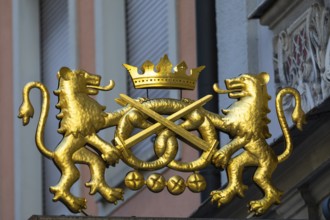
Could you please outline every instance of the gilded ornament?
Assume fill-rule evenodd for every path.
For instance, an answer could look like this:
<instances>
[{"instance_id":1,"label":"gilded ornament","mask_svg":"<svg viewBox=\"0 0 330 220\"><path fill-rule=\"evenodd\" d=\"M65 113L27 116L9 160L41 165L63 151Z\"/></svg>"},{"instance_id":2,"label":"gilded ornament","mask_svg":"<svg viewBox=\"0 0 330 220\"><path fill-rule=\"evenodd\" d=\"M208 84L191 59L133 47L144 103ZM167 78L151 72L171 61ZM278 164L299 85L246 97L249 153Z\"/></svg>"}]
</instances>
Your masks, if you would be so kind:
<instances>
[{"instance_id":1,"label":"gilded ornament","mask_svg":"<svg viewBox=\"0 0 330 220\"><path fill-rule=\"evenodd\" d=\"M186 74L188 67L184 61L174 67L174 72L172 72L172 64L168 58L166 54L159 62L156 66L149 60L145 61L141 68L142 74L138 73L138 67L132 66L128 64L123 64L128 71L132 79L133 84L136 89L147 88L171 88L188 89L192 90L194 89L200 73L206 66L201 66L190 70L190 74ZM156 72L154 70L156 67Z\"/></svg>"},{"instance_id":2,"label":"gilded ornament","mask_svg":"<svg viewBox=\"0 0 330 220\"><path fill-rule=\"evenodd\" d=\"M216 131L203 111L199 108L213 97L208 95L196 101L186 100L162 99L144 100L136 101L121 93L120 99L122 103L128 103L134 107L124 114L118 123L115 135L115 141L117 146L125 156L121 159L127 164L135 169L144 170L156 170L167 166L173 169L181 171L192 171L203 168L210 164L212 156L215 151L218 144ZM143 161L138 158L130 151L130 147L154 133L157 133L154 145L155 151L157 155L157 159L153 161ZM186 141L192 143L193 147L204 151L199 159L189 162L182 162L174 160L178 150L178 144L176 134L177 133ZM203 138L201 139L186 130L198 130ZM159 122L151 125L146 116L147 115ZM144 129L140 132L131 137L131 134L135 128ZM177 125L171 121L181 119L185 120L181 124ZM165 118L159 114L171 115Z\"/></svg>"},{"instance_id":3,"label":"gilded ornament","mask_svg":"<svg viewBox=\"0 0 330 220\"><path fill-rule=\"evenodd\" d=\"M291 95L295 100L295 107L292 114L292 120L300 130L304 122L304 113L301 108L301 100L299 92L292 88L281 89L276 97L276 111L285 139L286 149L277 156L265 141L271 136L268 129L269 120L266 115L270 112L268 106L269 96L267 92L268 73L252 74L243 74L238 77L226 80L226 89L220 89L216 83L213 89L220 94L227 94L235 102L220 114L207 111L203 107L213 96L208 95L198 100L161 98L157 99L140 98L133 99L123 93L115 101L123 107L113 112L105 112L105 107L99 104L91 95L96 95L100 91L109 91L115 86L112 80L107 86L100 86L101 77L82 70L72 70L63 66L58 73L59 88L53 93L59 97L57 107L60 111L57 117L60 121L58 132L64 136L53 152L43 142L44 129L49 109L49 92L41 82L30 82L24 87L22 104L19 111L19 117L23 119L23 124L27 125L34 112L28 93L33 89L39 89L43 97L40 117L36 133L36 144L41 154L53 161L62 175L57 185L49 187L54 196L53 201L61 201L73 212L82 212L86 207L86 199L72 194L71 187L81 176L75 164L87 164L91 172L91 180L84 185L90 188L90 194L100 193L105 200L115 204L123 198L123 189L110 187L103 177L108 164L114 166L120 160L136 170L128 173L125 179L125 185L135 191L146 185L152 192L161 192L167 185L168 191L174 195L182 194L187 186L193 192L202 192L206 187L205 179L197 172L211 164L221 169L225 169L228 175L228 185L220 190L214 190L211 194L211 198L219 207L229 202L237 195L243 197L247 186L242 183L242 174L245 167L250 166L257 167L253 180L263 191L265 197L249 203L249 210L256 215L264 214L273 204L279 203L282 192L273 185L271 177L278 164L289 158L293 148L282 104L284 95ZM191 70L191 74L186 74L187 66L183 62L175 67L172 73L172 65L165 55L153 70L155 65L148 61L144 62L142 70L144 74L136 75L138 68L125 64L138 88L176 88L193 89L199 73L204 67L199 67ZM156 155L152 161L145 161L136 157L131 149L138 143L151 135L155 135L153 146ZM181 161L176 159L179 151L178 138L201 151L200 157L192 161ZM195 172L185 181L181 176L173 176L167 182L161 174L151 174L145 182L141 170L157 171L166 167L181 172ZM98 131L115 126L114 141L109 143L98 136ZM233 139L219 148L218 131L226 133ZM199 136L189 132L197 131ZM132 131L139 130L138 134Z\"/></svg>"},{"instance_id":4,"label":"gilded ornament","mask_svg":"<svg viewBox=\"0 0 330 220\"><path fill-rule=\"evenodd\" d=\"M271 137L268 128L270 121L266 115L271 111L268 107L268 101L272 98L268 95L267 88L267 84L269 81L269 74L263 72L257 75L251 74L245 74L225 81L227 90L222 90L215 83L214 90L220 94L227 93L230 98L237 99L229 108L221 110L225 115L218 121L216 126L223 132L227 133L232 137L232 141L219 149L214 155L212 161L215 166L226 170L228 177L228 183L227 187L221 190L216 190L211 192L212 202L216 202L219 207L225 204L232 200L237 195L244 198L244 193L248 187L243 184L242 177L243 169L248 166L256 166L257 168L253 178L254 181L264 193L264 197L259 200L249 202L249 211L256 215L260 215L266 212L272 204L279 204L282 192L273 185L271 181L271 177L278 164L282 162L288 158L292 152L293 148L288 126L283 112L282 101L284 95L292 95L295 99L296 105L292 114L292 120L300 130L305 122L304 113L301 107L301 102L299 92L292 88L281 89L276 97L276 108L279 122L285 138L286 146L285 150L279 155L275 155L274 151L269 146L265 139ZM231 156L240 149L244 149L241 153L234 157Z\"/></svg>"},{"instance_id":5,"label":"gilded ornament","mask_svg":"<svg viewBox=\"0 0 330 220\"><path fill-rule=\"evenodd\" d=\"M186 187L184 179L181 176L175 175L168 180L167 184L167 188L170 193L174 195L178 195L184 192Z\"/></svg>"},{"instance_id":6,"label":"gilded ornament","mask_svg":"<svg viewBox=\"0 0 330 220\"><path fill-rule=\"evenodd\" d=\"M126 186L130 189L134 190L138 190L142 188L145 184L144 176L138 171L135 170L128 173L127 174L124 181Z\"/></svg>"},{"instance_id":7,"label":"gilded ornament","mask_svg":"<svg viewBox=\"0 0 330 220\"><path fill-rule=\"evenodd\" d=\"M81 70L73 71L68 68L64 67L60 69L57 75L59 82L58 90L53 93L58 96L58 104L55 106L61 110L57 117L60 121L59 133L63 134L63 138L54 151L52 151L45 145L43 140L45 123L47 119L49 108L49 93L46 87L40 82L30 82L24 87L23 94L23 102L19 111L19 117L22 118L24 126L29 123L29 119L33 117L34 110L29 98L29 92L35 88L41 91L43 98L41 113L36 134L36 143L39 150L46 157L53 160L62 175L58 184L50 187L50 191L54 194L53 200L62 202L73 212L79 212L86 208L86 199L72 194L70 190L72 186L79 178L80 174L75 164L87 164L91 172L91 180L84 185L90 188L90 194L100 193L104 199L111 203L115 203L119 200L123 200L123 190L119 188L111 188L106 182L104 178L104 173L106 168L106 164L113 165L118 162L120 155L120 151L110 144L106 142L97 135L97 132L102 129L111 126L118 113L108 113L104 112L105 108L88 95L96 95L99 90L109 90L113 88L114 83L110 81L110 86L101 87L100 84L101 77ZM87 144L92 147L94 151L86 147Z\"/></svg>"},{"instance_id":8,"label":"gilded ornament","mask_svg":"<svg viewBox=\"0 0 330 220\"><path fill-rule=\"evenodd\" d=\"M201 192L205 190L207 185L207 184L204 177L201 174L197 173L193 173L195 174L191 174L187 179L186 184L189 190L195 193Z\"/></svg>"},{"instance_id":9,"label":"gilded ornament","mask_svg":"<svg viewBox=\"0 0 330 220\"><path fill-rule=\"evenodd\" d=\"M166 181L164 177L160 174L156 173L155 174L151 174L146 181L146 184L149 190L156 193L160 192L164 189L166 185Z\"/></svg>"}]
</instances>

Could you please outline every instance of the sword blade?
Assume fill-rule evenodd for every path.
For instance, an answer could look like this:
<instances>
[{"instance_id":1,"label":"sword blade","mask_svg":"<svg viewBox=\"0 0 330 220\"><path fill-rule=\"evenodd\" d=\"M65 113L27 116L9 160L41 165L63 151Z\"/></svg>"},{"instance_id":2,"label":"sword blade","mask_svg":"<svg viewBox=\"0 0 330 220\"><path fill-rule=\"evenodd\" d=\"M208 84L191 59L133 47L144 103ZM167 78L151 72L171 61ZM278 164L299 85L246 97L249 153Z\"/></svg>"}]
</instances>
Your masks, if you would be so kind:
<instances>
[{"instance_id":1,"label":"sword blade","mask_svg":"<svg viewBox=\"0 0 330 220\"><path fill-rule=\"evenodd\" d=\"M157 121L157 123L144 130L137 134L129 138L124 141L125 147L130 147L154 133L160 129L165 126L174 132L179 135L192 144L196 147L204 151L206 151L210 148L210 144L194 135L189 132L173 122L198 107L203 105L212 98L212 95L208 95L195 102L173 114L165 118L154 111L145 107L140 103L136 101L128 96L124 94L120 94L120 97L135 108Z\"/></svg>"}]
</instances>

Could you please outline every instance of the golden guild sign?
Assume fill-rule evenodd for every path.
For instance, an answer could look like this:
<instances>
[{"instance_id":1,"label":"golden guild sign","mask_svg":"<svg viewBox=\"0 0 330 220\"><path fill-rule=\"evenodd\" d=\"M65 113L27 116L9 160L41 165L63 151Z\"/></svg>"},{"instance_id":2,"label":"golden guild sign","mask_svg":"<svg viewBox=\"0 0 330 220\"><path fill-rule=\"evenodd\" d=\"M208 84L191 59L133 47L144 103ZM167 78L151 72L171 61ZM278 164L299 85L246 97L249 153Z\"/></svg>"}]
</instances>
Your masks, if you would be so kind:
<instances>
[{"instance_id":1,"label":"golden guild sign","mask_svg":"<svg viewBox=\"0 0 330 220\"><path fill-rule=\"evenodd\" d=\"M263 191L265 197L249 203L249 211L256 215L260 215L266 212L272 204L279 203L282 192L272 184L271 177L278 164L289 157L293 148L289 130L282 107L282 98L287 94L292 95L297 101L291 118L300 130L304 122L304 113L301 108L300 94L293 88L281 89L276 97L276 110L285 140L286 147L282 155L276 155L265 140L271 136L268 129L269 120L266 115L270 112L268 106L269 96L267 92L268 73L252 74L244 74L239 77L225 80L227 90L220 89L216 83L213 87L216 93L228 95L234 102L230 107L222 110L223 115L205 110L202 106L213 98L210 94L196 101L184 98L180 100L167 98L151 99L145 98L133 99L122 93L116 102L124 107L114 112L105 112L105 106L101 105L89 95L97 95L99 91L110 91L114 86L113 80L106 86L100 86L101 77L82 70L71 70L63 66L57 74L59 85L54 94L58 96L58 103L56 107L61 110L57 117L60 121L58 132L64 136L55 151L50 151L43 142L44 127L48 116L49 106L49 92L41 82L30 82L23 89L23 102L18 113L24 125L28 124L34 110L29 98L30 90L36 88L42 92L43 100L40 118L36 133L36 143L40 152L55 163L62 175L57 185L49 187L54 196L53 201L61 201L73 212L80 212L86 209L86 199L77 197L71 193L70 188L81 177L75 163L88 164L92 177L85 187L90 187L90 194L100 193L108 202L113 203L123 199L123 189L110 187L105 180L104 173L108 165L115 165L120 159L134 169L125 176L125 185L132 190L138 190L145 186L153 192L160 192L166 187L171 194L178 195L188 188L193 192L202 192L206 187L205 179L197 172L211 164L227 171L228 184L224 189L211 191L211 200L220 206L229 202L237 195L243 197L247 186L242 183L242 173L245 166L257 166L253 180ZM156 66L148 60L142 66L143 74L139 74L137 67L123 64L129 72L136 88L169 88L194 89L199 74L204 68L203 66L191 70L190 74L186 74L187 67L184 61L175 67L173 73L171 63L165 55ZM144 161L137 158L130 149L152 134L156 134L153 145L156 157L153 161ZM178 137L203 152L196 161L186 162L176 160L178 149ZM193 172L186 180L177 175L167 180L160 174L152 174L146 180L140 171L157 170L165 167L182 172ZM98 136L98 130L116 126L113 142L109 143ZM227 145L219 147L217 131L227 133L232 139ZM143 129L139 133L132 135L135 128ZM239 149L244 149L240 154L233 156ZM199 136L189 132L197 131Z\"/></svg>"}]
</instances>

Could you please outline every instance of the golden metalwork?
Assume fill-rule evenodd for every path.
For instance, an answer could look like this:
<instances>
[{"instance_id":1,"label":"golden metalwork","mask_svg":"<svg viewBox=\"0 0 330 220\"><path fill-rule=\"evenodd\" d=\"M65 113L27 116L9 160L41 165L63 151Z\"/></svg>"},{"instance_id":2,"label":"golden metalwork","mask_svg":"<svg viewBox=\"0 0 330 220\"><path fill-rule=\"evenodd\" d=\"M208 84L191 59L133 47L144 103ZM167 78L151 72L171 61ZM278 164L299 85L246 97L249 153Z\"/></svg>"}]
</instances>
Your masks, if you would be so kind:
<instances>
[{"instance_id":1,"label":"golden metalwork","mask_svg":"<svg viewBox=\"0 0 330 220\"><path fill-rule=\"evenodd\" d=\"M184 61L174 67L174 74L172 71L172 64L168 58L166 54L159 62L156 66L156 73L154 70L155 65L151 61L147 60L142 66L141 69L143 74L140 74L137 67L127 64L123 64L125 68L129 71L132 81L136 89L147 88L174 88L187 89L194 90L199 74L206 66L201 66L190 70L190 75L187 75L186 72L188 67Z\"/></svg>"},{"instance_id":2,"label":"golden metalwork","mask_svg":"<svg viewBox=\"0 0 330 220\"><path fill-rule=\"evenodd\" d=\"M86 208L86 199L74 196L70 191L71 186L78 180L80 175L78 170L74 164L79 163L87 164L90 168L91 174L91 181L85 184L90 188L90 194L94 194L98 192L108 201L112 203L116 203L118 199L123 199L123 190L119 188L112 188L105 182L104 175L106 165L105 161L111 165L115 164L120 158L120 151L100 138L96 133L101 129L111 126L113 122L108 119L121 115L118 113L108 114L102 111L106 108L97 103L94 99L88 96L97 94L99 90L110 90L114 85L112 81L110 86L104 87L100 87L100 77L83 71L72 71L67 68L62 68L58 73L59 87L54 93L60 98L57 107L62 111L56 116L61 120L58 132L63 134L63 139L57 147L55 151L50 151L45 145L43 141L44 128L48 113L49 107L49 94L45 86L38 82L33 82L29 83L24 87L23 96L23 102L20 108L19 115L25 125L29 123L29 119L33 116L34 111L29 99L29 93L31 89L36 88L41 90L43 97L43 101L40 119L36 134L36 143L39 150L42 154L50 159L52 159L62 174L60 181L56 186L49 187L54 196L53 201L61 201L74 213ZM93 151L86 147L86 143L96 151ZM101 158L96 152L101 152Z\"/></svg>"},{"instance_id":3,"label":"golden metalwork","mask_svg":"<svg viewBox=\"0 0 330 220\"><path fill-rule=\"evenodd\" d=\"M202 175L198 173L194 173L189 176L186 182L186 185L189 189L190 190L195 193L201 192L205 190L206 188L206 183L205 179Z\"/></svg>"},{"instance_id":4,"label":"golden metalwork","mask_svg":"<svg viewBox=\"0 0 330 220\"><path fill-rule=\"evenodd\" d=\"M304 122L304 113L301 108L300 96L296 89L288 88L282 89L276 97L276 108L279 120L286 142L286 149L281 155L276 156L274 152L269 146L265 140L271 136L267 124L271 121L266 117L270 111L268 107L268 101L271 97L267 94L267 84L270 76L266 73L261 73L257 75L244 74L236 78L225 80L227 90L221 90L216 84L214 87L215 91L219 93L228 93L230 98L238 100L227 109L221 111L226 115L220 120L215 122L217 128L227 133L234 139L219 150L213 157L212 161L217 167L226 168L228 177L228 184L226 188L222 190L216 190L211 193L212 198L212 202L217 202L218 206L227 203L236 195L243 197L247 186L242 183L242 173L245 166L257 166L253 179L259 187L264 191L264 198L249 203L249 210L257 215L264 214L272 204L279 203L282 192L271 183L271 175L279 163L287 159L292 151L292 144L287 123L282 108L282 99L284 95L289 94L293 95L296 101L296 105L292 117L293 121L300 130ZM243 148L244 152L232 158L232 154Z\"/></svg>"},{"instance_id":5,"label":"golden metalwork","mask_svg":"<svg viewBox=\"0 0 330 220\"><path fill-rule=\"evenodd\" d=\"M178 195L184 192L186 185L184 180L181 176L175 175L168 180L167 184L167 188L170 193L174 195Z\"/></svg>"},{"instance_id":6,"label":"golden metalwork","mask_svg":"<svg viewBox=\"0 0 330 220\"><path fill-rule=\"evenodd\" d=\"M192 192L200 192L206 189L205 179L197 172L211 163L227 171L229 183L225 189L211 192L212 201L220 206L228 202L236 195L242 196L247 187L242 182L242 173L245 166L258 166L257 170L254 176L254 180L264 192L265 196L260 200L250 202L250 211L258 215L263 213L274 203L279 203L281 192L272 185L270 178L278 163L287 159L292 151L292 145L281 103L284 95L289 94L293 95L297 101L292 117L299 129L304 121L304 114L300 107L300 97L298 92L291 88L282 89L276 97L276 107L280 124L286 141L286 150L277 157L265 140L270 137L267 124L271 121L266 117L269 112L268 103L270 97L267 92L268 74L262 73L257 75L245 74L235 78L226 80L227 90L223 90L214 84L214 90L221 94L228 93L229 97L237 100L227 109L222 110L224 116L207 111L202 106L213 97L208 95L196 101L187 99L180 100L167 98L157 99L140 98L135 100L122 93L115 101L124 107L114 112L104 112L105 108L89 95L95 95L100 91L107 91L112 89L115 83L111 81L108 86L100 86L100 77L81 70L71 70L64 67L58 72L59 88L54 92L58 97L57 108L61 109L57 117L60 121L58 132L62 134L63 138L55 151L51 151L44 145L43 138L44 130L49 108L49 94L43 83L35 82L28 83L23 89L23 102L19 111L19 117L23 119L23 124L27 125L34 111L29 99L29 93L31 89L36 88L40 90L43 96L43 101L40 118L36 133L36 143L39 150L43 155L53 160L62 174L60 181L56 186L49 187L54 196L53 201L61 200L72 212L79 212L86 208L86 199L74 196L69 190L80 175L75 163L87 164L91 172L91 181L85 184L90 190L90 194L100 193L107 201L114 203L123 198L123 189L109 187L104 178L104 173L107 165L115 165L120 159L135 170L128 173L125 178L125 185L132 190L140 190L144 185L153 192L160 192L166 187L171 194L177 195L182 193L187 186ZM143 79L149 79L142 87L150 87L153 83L157 87L172 87L187 88L192 83L188 80L180 82L186 69L186 65L178 65L174 74L171 73L172 65L165 56L156 67L157 73L153 72L153 64L146 62L143 66L143 70L146 75ZM153 133L155 137L153 145L155 153L154 160L144 161L136 157L130 149ZM190 162L176 160L178 151L178 137L202 152L199 158ZM165 167L182 172L194 172L185 180L176 174L167 181L161 174L153 173L146 180L141 172L146 170L155 171ZM112 144L100 138L97 134L99 130L116 126L114 137ZM233 138L231 142L218 149L218 131L225 132ZM186 76L190 79L194 78L201 68L195 68L192 75ZM125 65L131 72L137 72L137 68ZM232 155L243 147L242 153L234 157ZM164 83L158 84L158 79L164 79ZM200 134L197 136L189 131L196 131ZM159 74L151 79L149 74ZM133 135L133 130L141 130ZM166 79L163 75L171 77Z\"/></svg>"},{"instance_id":7,"label":"golden metalwork","mask_svg":"<svg viewBox=\"0 0 330 220\"><path fill-rule=\"evenodd\" d=\"M125 178L125 185L129 188L133 190L138 190L142 188L145 184L144 175L139 172L135 170L128 173Z\"/></svg>"},{"instance_id":8,"label":"golden metalwork","mask_svg":"<svg viewBox=\"0 0 330 220\"><path fill-rule=\"evenodd\" d=\"M149 190L151 190L153 192L160 192L164 189L166 185L166 181L164 177L160 174L156 173L149 176L146 182L146 184Z\"/></svg>"}]
</instances>

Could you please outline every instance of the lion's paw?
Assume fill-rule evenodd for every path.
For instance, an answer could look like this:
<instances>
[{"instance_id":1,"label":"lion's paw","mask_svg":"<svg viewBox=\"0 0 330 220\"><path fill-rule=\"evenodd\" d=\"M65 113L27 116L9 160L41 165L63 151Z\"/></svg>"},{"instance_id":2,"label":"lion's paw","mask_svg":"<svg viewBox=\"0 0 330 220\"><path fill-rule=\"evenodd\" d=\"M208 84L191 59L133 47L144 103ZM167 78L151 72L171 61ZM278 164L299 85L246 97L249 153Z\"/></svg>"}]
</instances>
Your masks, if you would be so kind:
<instances>
[{"instance_id":1,"label":"lion's paw","mask_svg":"<svg viewBox=\"0 0 330 220\"><path fill-rule=\"evenodd\" d=\"M80 211L87 208L87 200L84 198L79 198L75 197L75 198L70 206L67 207L72 211L77 212L82 212Z\"/></svg>"},{"instance_id":2,"label":"lion's paw","mask_svg":"<svg viewBox=\"0 0 330 220\"><path fill-rule=\"evenodd\" d=\"M220 150L215 153L212 159L213 164L217 167L219 167L223 169L226 168L227 165L230 159L230 155L229 155L224 151L220 149Z\"/></svg>"},{"instance_id":3,"label":"lion's paw","mask_svg":"<svg viewBox=\"0 0 330 220\"><path fill-rule=\"evenodd\" d=\"M254 213L256 215L260 215L264 214L266 210L267 210L269 206L270 208L270 205L267 205L264 200L260 200L256 201L252 201L250 202L248 208L249 206L249 212Z\"/></svg>"},{"instance_id":4,"label":"lion's paw","mask_svg":"<svg viewBox=\"0 0 330 220\"><path fill-rule=\"evenodd\" d=\"M102 156L102 158L106 163L110 165L114 165L119 162L120 157L120 153L118 149L114 148L109 149L107 152L102 153L101 158Z\"/></svg>"},{"instance_id":5,"label":"lion's paw","mask_svg":"<svg viewBox=\"0 0 330 220\"><path fill-rule=\"evenodd\" d=\"M99 192L102 196L105 199L109 202L111 203L115 203L116 204L118 200L123 200L123 193L124 195L123 189L119 188L112 188L107 185L104 181L96 181L94 180L85 184L88 187L90 187L90 194L92 195L96 193L97 192Z\"/></svg>"},{"instance_id":6,"label":"lion's paw","mask_svg":"<svg viewBox=\"0 0 330 220\"><path fill-rule=\"evenodd\" d=\"M71 193L64 190L58 187L50 187L50 191L54 194L53 201L57 201L59 200L63 202L72 212L77 213L81 211L82 210L87 208L87 202L85 198L80 198L73 195Z\"/></svg>"},{"instance_id":7,"label":"lion's paw","mask_svg":"<svg viewBox=\"0 0 330 220\"><path fill-rule=\"evenodd\" d=\"M262 199L254 201L251 201L249 204L249 211L255 213L255 215L261 215L265 213L270 207L271 205L280 203L280 198L282 194L282 192L278 190L274 189L273 189L265 195Z\"/></svg>"},{"instance_id":8,"label":"lion's paw","mask_svg":"<svg viewBox=\"0 0 330 220\"><path fill-rule=\"evenodd\" d=\"M123 189L119 188L118 188L102 187L104 188L100 188L99 192L108 202L116 204L118 200L122 200L124 199L123 194Z\"/></svg>"},{"instance_id":9,"label":"lion's paw","mask_svg":"<svg viewBox=\"0 0 330 220\"><path fill-rule=\"evenodd\" d=\"M216 191L212 191L210 195L212 196L211 201L212 203L217 202L217 206L219 207L224 204L228 203L232 198L232 197L227 195L227 193L221 190L214 190Z\"/></svg>"}]
</instances>

